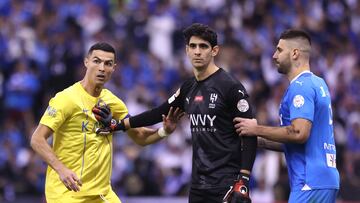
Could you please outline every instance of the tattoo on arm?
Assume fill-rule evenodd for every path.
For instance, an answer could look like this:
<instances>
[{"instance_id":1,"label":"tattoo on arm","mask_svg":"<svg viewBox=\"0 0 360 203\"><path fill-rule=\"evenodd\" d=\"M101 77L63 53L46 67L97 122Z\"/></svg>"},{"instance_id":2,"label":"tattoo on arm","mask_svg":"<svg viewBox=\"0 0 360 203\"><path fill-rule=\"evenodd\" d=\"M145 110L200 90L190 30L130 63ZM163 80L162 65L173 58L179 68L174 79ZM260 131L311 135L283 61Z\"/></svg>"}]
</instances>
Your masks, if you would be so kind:
<instances>
[{"instance_id":1,"label":"tattoo on arm","mask_svg":"<svg viewBox=\"0 0 360 203\"><path fill-rule=\"evenodd\" d=\"M286 130L288 135L295 135L300 133L300 130L295 130L294 126L292 125L288 126L287 125Z\"/></svg>"}]
</instances>

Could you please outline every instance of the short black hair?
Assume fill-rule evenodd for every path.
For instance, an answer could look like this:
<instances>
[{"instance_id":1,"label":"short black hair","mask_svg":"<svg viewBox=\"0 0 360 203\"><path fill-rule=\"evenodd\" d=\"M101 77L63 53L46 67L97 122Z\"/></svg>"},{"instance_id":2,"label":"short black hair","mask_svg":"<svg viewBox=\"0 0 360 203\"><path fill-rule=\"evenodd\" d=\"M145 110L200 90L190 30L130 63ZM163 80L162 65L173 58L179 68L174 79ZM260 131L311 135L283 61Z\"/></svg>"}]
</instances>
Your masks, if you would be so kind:
<instances>
[{"instance_id":1,"label":"short black hair","mask_svg":"<svg viewBox=\"0 0 360 203\"><path fill-rule=\"evenodd\" d=\"M116 58L116 53L114 47L109 44L105 42L98 42L91 46L88 52L88 55L91 55L94 50L101 50L106 52L110 52L114 54L114 58Z\"/></svg>"},{"instance_id":2,"label":"short black hair","mask_svg":"<svg viewBox=\"0 0 360 203\"><path fill-rule=\"evenodd\" d=\"M280 39L286 39L301 38L305 38L309 43L311 46L311 40L310 35L306 32L302 30L294 29L287 29L289 30L285 30L280 36Z\"/></svg>"},{"instance_id":3,"label":"short black hair","mask_svg":"<svg viewBox=\"0 0 360 203\"><path fill-rule=\"evenodd\" d=\"M183 35L185 39L187 45L188 43L189 45L190 39L193 35L194 36L198 37L204 40L209 42L211 45L213 47L217 45L217 36L216 32L207 25L206 25L199 23L195 23L193 24L185 29L184 28Z\"/></svg>"}]
</instances>

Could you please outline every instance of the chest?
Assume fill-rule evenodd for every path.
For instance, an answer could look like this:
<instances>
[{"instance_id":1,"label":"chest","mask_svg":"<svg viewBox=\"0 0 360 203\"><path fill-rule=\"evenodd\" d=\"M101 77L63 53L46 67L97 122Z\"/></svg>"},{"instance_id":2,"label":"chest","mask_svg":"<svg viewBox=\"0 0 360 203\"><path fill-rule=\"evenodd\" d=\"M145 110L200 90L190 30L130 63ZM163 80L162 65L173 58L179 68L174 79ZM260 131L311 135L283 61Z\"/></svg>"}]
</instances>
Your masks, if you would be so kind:
<instances>
[{"instance_id":1,"label":"chest","mask_svg":"<svg viewBox=\"0 0 360 203\"><path fill-rule=\"evenodd\" d=\"M184 100L184 108L187 114L192 115L205 115L203 116L220 114L227 110L226 100L225 95L225 91L219 87L205 84L195 84L186 92Z\"/></svg>"}]
</instances>

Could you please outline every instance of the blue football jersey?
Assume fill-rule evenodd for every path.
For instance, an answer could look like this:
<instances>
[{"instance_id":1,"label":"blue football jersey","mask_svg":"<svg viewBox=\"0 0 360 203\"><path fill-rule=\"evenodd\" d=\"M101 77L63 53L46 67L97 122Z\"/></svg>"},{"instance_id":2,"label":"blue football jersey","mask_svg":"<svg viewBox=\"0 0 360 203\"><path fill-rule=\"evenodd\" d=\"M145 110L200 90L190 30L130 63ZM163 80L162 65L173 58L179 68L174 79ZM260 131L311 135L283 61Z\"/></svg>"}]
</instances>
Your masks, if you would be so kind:
<instances>
[{"instance_id":1,"label":"blue football jersey","mask_svg":"<svg viewBox=\"0 0 360 203\"><path fill-rule=\"evenodd\" d=\"M284 143L284 150L287 163L291 190L293 191L317 189L339 189L339 174L336 168L336 150L334 138L332 115L331 100L328 88L324 80L309 71L305 71L292 80L282 99L279 111L281 126L286 126L291 125L291 121L298 118L306 119L312 122L312 128L308 139L304 144Z\"/></svg>"}]
</instances>

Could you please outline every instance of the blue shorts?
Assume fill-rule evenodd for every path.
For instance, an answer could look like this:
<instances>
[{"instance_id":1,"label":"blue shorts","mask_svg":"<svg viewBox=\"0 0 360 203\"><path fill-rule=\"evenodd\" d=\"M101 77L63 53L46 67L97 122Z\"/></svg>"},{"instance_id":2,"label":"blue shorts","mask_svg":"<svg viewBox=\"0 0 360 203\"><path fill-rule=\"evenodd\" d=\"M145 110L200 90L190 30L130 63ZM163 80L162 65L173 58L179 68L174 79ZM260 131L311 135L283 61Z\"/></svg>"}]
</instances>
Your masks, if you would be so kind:
<instances>
[{"instance_id":1,"label":"blue shorts","mask_svg":"<svg viewBox=\"0 0 360 203\"><path fill-rule=\"evenodd\" d=\"M315 190L299 191L291 192L290 195L288 203L297 203L301 202L306 203L335 203L337 194L338 193L338 189L313 189Z\"/></svg>"}]
</instances>

